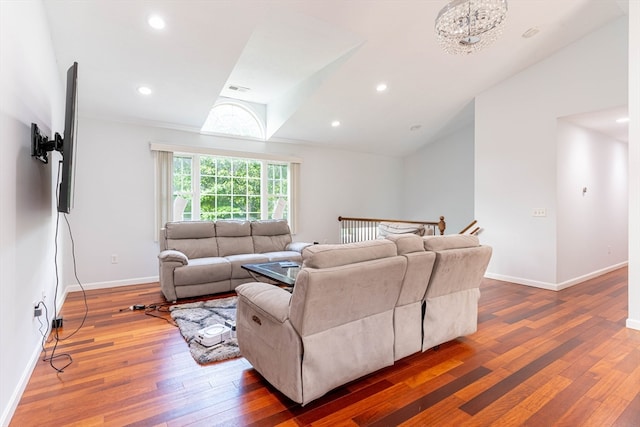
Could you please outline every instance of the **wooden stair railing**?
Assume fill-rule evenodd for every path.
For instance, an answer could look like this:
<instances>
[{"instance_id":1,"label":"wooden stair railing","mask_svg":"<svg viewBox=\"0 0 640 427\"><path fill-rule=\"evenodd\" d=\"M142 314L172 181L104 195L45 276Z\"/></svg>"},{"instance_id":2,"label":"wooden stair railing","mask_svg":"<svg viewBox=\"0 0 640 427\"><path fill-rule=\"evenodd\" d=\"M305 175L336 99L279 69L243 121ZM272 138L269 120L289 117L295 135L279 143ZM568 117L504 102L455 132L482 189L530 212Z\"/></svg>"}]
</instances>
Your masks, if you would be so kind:
<instances>
[{"instance_id":1,"label":"wooden stair railing","mask_svg":"<svg viewBox=\"0 0 640 427\"><path fill-rule=\"evenodd\" d=\"M339 216L338 220L340 223L340 239L341 243L349 243L368 240L375 240L378 236L378 227L380 223L396 223L422 225L431 229L434 236L437 229L442 236L446 228L444 216L440 216L439 221L422 221L404 220L390 219L368 218L347 217Z\"/></svg>"},{"instance_id":2,"label":"wooden stair railing","mask_svg":"<svg viewBox=\"0 0 640 427\"><path fill-rule=\"evenodd\" d=\"M470 231L469 231L473 226L477 224L477 220L474 220L462 230L458 233L461 234L465 234L468 230L470 235L474 235L478 233L480 231L480 227L478 226L477 226Z\"/></svg>"}]
</instances>

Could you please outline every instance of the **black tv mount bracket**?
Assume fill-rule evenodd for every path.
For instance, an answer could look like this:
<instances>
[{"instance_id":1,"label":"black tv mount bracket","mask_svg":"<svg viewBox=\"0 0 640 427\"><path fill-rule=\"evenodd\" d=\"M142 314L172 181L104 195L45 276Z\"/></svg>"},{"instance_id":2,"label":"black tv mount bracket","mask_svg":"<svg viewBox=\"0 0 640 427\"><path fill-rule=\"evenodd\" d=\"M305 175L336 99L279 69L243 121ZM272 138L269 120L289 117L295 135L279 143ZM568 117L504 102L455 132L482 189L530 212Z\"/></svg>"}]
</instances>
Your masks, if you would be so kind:
<instances>
[{"instance_id":1,"label":"black tv mount bracket","mask_svg":"<svg viewBox=\"0 0 640 427\"><path fill-rule=\"evenodd\" d=\"M48 152L55 150L63 153L63 139L60 134L56 132L53 139L49 140L47 136L42 134L36 124L32 122L31 127L32 140L31 149L31 156L44 163L48 163Z\"/></svg>"}]
</instances>

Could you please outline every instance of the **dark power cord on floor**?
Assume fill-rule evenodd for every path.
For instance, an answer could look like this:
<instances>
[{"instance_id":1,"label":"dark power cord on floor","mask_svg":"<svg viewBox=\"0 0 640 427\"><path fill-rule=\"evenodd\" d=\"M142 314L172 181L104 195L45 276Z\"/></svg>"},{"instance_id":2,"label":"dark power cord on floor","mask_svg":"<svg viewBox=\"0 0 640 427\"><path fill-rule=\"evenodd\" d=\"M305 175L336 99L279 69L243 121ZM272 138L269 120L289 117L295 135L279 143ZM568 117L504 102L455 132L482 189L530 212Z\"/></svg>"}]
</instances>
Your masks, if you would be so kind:
<instances>
[{"instance_id":1,"label":"dark power cord on floor","mask_svg":"<svg viewBox=\"0 0 640 427\"><path fill-rule=\"evenodd\" d=\"M133 305L119 310L120 312L127 311L144 311L145 315L161 319L165 321L171 325L177 327L177 324L171 318L167 318L163 316L157 314L154 312L165 313L170 313L169 307L171 306L171 303L153 303L148 305L138 304Z\"/></svg>"}]
</instances>

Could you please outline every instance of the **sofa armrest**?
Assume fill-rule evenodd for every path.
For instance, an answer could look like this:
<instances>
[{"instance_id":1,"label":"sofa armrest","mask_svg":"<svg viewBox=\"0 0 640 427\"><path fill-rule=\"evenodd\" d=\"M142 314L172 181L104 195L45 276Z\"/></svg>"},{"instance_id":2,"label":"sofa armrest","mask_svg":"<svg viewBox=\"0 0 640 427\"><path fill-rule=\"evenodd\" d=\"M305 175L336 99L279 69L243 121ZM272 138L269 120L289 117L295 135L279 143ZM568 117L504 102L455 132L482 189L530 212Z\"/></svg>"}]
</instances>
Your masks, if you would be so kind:
<instances>
[{"instance_id":1,"label":"sofa armrest","mask_svg":"<svg viewBox=\"0 0 640 427\"><path fill-rule=\"evenodd\" d=\"M252 307L255 311L260 312L274 322L283 323L289 318L289 302L291 298L291 293L283 289L268 283L254 282L238 285L235 290L242 302Z\"/></svg>"},{"instance_id":2,"label":"sofa armrest","mask_svg":"<svg viewBox=\"0 0 640 427\"><path fill-rule=\"evenodd\" d=\"M312 245L312 243L304 242L292 242L288 244L287 245L285 249L285 250L298 252L302 253L303 249L307 247Z\"/></svg>"},{"instance_id":3,"label":"sofa armrest","mask_svg":"<svg viewBox=\"0 0 640 427\"><path fill-rule=\"evenodd\" d=\"M302 341L289 320L289 302L291 298L291 294L285 290L271 284L254 282L240 285L234 288L238 295L236 326L238 344L243 357L271 384L292 400L299 403L303 401L302 388L302 362L303 348Z\"/></svg>"},{"instance_id":4,"label":"sofa armrest","mask_svg":"<svg viewBox=\"0 0 640 427\"><path fill-rule=\"evenodd\" d=\"M188 257L183 253L179 251L175 250L164 250L157 256L161 262L178 262L184 265L188 265Z\"/></svg>"}]
</instances>

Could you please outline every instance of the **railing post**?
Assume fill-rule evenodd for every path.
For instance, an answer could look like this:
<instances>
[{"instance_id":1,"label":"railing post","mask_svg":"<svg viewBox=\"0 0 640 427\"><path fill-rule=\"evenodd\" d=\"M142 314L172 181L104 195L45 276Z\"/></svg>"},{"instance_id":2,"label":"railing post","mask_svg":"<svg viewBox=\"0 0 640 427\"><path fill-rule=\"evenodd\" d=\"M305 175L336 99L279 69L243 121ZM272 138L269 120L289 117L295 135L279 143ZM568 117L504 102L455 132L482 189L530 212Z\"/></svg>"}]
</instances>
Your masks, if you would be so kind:
<instances>
[{"instance_id":1,"label":"railing post","mask_svg":"<svg viewBox=\"0 0 640 427\"><path fill-rule=\"evenodd\" d=\"M444 216L440 216L440 218L438 224L438 228L440 232L440 235L443 235L446 228L446 224L444 220Z\"/></svg>"}]
</instances>

